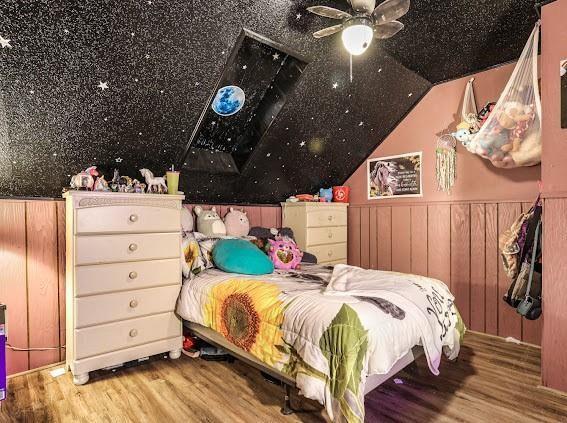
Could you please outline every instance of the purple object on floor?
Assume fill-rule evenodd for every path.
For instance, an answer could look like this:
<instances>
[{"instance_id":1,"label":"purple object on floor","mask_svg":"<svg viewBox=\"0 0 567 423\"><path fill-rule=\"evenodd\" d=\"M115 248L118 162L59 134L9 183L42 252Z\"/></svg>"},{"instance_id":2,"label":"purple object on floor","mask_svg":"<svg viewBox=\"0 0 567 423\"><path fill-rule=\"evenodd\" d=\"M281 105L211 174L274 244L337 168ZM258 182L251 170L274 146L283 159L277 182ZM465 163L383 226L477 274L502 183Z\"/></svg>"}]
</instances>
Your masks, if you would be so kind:
<instances>
[{"instance_id":1,"label":"purple object on floor","mask_svg":"<svg viewBox=\"0 0 567 423\"><path fill-rule=\"evenodd\" d=\"M6 364L6 331L5 333L6 325L5 316L6 306L0 303L0 402L6 398L7 385Z\"/></svg>"}]
</instances>

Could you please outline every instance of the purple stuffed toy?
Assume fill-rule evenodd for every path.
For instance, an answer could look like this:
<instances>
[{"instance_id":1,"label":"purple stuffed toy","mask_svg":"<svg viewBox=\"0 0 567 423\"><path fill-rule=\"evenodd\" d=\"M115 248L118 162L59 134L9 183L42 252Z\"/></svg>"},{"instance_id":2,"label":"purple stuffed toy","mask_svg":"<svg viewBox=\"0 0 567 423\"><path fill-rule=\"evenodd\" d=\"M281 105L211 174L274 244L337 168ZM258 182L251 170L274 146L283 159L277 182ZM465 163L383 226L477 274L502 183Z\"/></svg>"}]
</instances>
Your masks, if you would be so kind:
<instances>
[{"instance_id":1,"label":"purple stuffed toy","mask_svg":"<svg viewBox=\"0 0 567 423\"><path fill-rule=\"evenodd\" d=\"M303 254L292 239L288 237L278 237L274 240L268 239L270 246L268 254L276 269L288 270L295 269L299 269Z\"/></svg>"}]
</instances>

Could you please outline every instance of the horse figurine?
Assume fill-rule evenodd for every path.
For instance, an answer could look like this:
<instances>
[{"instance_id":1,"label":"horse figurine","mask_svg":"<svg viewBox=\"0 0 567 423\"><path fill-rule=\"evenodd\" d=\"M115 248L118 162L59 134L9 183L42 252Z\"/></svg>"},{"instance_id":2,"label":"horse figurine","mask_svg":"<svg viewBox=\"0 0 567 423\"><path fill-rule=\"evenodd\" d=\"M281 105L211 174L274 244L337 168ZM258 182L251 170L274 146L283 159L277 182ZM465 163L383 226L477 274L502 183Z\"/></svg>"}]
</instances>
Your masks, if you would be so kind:
<instances>
[{"instance_id":1,"label":"horse figurine","mask_svg":"<svg viewBox=\"0 0 567 423\"><path fill-rule=\"evenodd\" d=\"M154 177L153 173L148 169L144 168L139 171L145 179L147 186L147 192L149 193L156 192L160 194L167 192L167 186L165 181L165 177Z\"/></svg>"},{"instance_id":2,"label":"horse figurine","mask_svg":"<svg viewBox=\"0 0 567 423\"><path fill-rule=\"evenodd\" d=\"M98 171L96 170L96 166L91 166L85 170L73 176L72 176L71 180L70 185L72 189L80 189L84 188L88 190L93 190L94 184L95 182L94 177L99 175Z\"/></svg>"}]
</instances>

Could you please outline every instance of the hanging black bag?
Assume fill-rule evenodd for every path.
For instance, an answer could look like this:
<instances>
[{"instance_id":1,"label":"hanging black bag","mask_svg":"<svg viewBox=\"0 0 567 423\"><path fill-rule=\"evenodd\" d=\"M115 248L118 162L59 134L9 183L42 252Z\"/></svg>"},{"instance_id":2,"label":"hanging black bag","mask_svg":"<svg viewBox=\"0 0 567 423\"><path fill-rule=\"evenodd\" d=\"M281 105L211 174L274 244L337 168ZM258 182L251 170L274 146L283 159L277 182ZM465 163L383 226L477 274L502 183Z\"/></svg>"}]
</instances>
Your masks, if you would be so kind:
<instances>
[{"instance_id":1,"label":"hanging black bag","mask_svg":"<svg viewBox=\"0 0 567 423\"><path fill-rule=\"evenodd\" d=\"M538 263L538 254L541 250L541 220L539 220L537 224L533 244L530 266L530 270L526 292L526 296L517 307L517 312L528 320L534 320L540 317L542 312L541 287L541 264Z\"/></svg>"}]
</instances>

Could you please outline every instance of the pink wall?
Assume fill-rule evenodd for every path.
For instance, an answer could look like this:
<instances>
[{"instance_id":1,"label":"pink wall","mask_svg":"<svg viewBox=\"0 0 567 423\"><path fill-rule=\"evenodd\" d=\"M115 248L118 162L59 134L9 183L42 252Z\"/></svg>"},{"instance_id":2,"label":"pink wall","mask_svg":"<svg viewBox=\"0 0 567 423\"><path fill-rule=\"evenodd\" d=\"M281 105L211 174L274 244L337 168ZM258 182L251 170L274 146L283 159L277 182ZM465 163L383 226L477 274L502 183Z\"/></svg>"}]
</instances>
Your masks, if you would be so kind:
<instances>
[{"instance_id":1,"label":"pink wall","mask_svg":"<svg viewBox=\"0 0 567 423\"><path fill-rule=\"evenodd\" d=\"M542 169L542 176L544 181L543 190L546 195L558 195L567 196L567 173L565 168L567 163L567 129L562 129L560 122L560 88L559 67L561 59L567 59L567 1L559 0L544 7L542 13L542 35L541 39L542 67L542 112L544 116L543 127L543 155L545 163Z\"/></svg>"},{"instance_id":2,"label":"pink wall","mask_svg":"<svg viewBox=\"0 0 567 423\"><path fill-rule=\"evenodd\" d=\"M437 136L455 130L456 125L460 122L460 113L464 89L469 78L467 77L445 83L434 87L403 121L368 158L372 158L417 151L423 151L423 186L424 196L420 198L400 198L393 200L367 200L366 188L366 162L358 168L346 182L351 188L351 204L391 204L450 201L531 200L536 196L538 188L537 182L540 177L540 166L514 169L495 169L490 162L468 152L461 145L457 145L457 180L451 195L437 191L435 176L435 145ZM513 65L508 65L476 74L474 83L477 105L480 109L486 102L497 100L513 69Z\"/></svg>"},{"instance_id":3,"label":"pink wall","mask_svg":"<svg viewBox=\"0 0 567 423\"><path fill-rule=\"evenodd\" d=\"M560 60L567 59L567 0L559 0L544 7L542 13L542 97L543 119L543 163L542 172L545 201L544 208L544 251L543 299L545 318L542 337L542 385L567 392L567 263L564 256L567 251L567 129L561 129L560 120L560 89L559 66Z\"/></svg>"}]
</instances>

